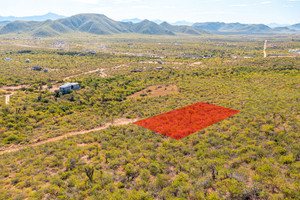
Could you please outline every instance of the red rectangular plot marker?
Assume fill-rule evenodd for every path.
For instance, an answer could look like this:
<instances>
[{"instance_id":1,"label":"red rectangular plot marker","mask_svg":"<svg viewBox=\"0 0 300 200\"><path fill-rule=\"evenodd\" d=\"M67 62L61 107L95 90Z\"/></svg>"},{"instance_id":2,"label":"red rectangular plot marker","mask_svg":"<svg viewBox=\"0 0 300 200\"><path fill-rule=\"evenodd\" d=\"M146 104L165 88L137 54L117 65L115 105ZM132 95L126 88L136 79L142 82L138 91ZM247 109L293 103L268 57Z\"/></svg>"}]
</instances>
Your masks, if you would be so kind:
<instances>
[{"instance_id":1,"label":"red rectangular plot marker","mask_svg":"<svg viewBox=\"0 0 300 200\"><path fill-rule=\"evenodd\" d=\"M135 122L135 124L167 136L175 139L179 140L190 135L207 127L227 118L240 112L240 111L235 110L202 102L174 110L163 114L157 115L153 117Z\"/></svg>"}]
</instances>

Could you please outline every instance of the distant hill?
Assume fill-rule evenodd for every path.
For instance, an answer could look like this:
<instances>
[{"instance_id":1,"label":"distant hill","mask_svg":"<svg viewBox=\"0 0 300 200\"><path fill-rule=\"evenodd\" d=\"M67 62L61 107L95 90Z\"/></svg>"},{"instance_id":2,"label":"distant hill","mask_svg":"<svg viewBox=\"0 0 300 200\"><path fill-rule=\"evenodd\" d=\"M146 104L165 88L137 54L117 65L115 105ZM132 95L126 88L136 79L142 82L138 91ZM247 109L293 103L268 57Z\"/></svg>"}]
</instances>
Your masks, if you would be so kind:
<instances>
[{"instance_id":1,"label":"distant hill","mask_svg":"<svg viewBox=\"0 0 300 200\"><path fill-rule=\"evenodd\" d=\"M193 35L197 35L210 34L210 32L203 30L199 29L189 26L182 25L180 26L174 26L166 22L161 23L160 25L169 30L173 32L180 33L190 34Z\"/></svg>"},{"instance_id":2,"label":"distant hill","mask_svg":"<svg viewBox=\"0 0 300 200\"><path fill-rule=\"evenodd\" d=\"M152 21L158 24L160 24L164 22L163 20L157 19Z\"/></svg>"},{"instance_id":3,"label":"distant hill","mask_svg":"<svg viewBox=\"0 0 300 200\"><path fill-rule=\"evenodd\" d=\"M291 28L285 27L276 27L272 29L274 30L272 31L279 33L295 33L298 31L296 30Z\"/></svg>"},{"instance_id":4,"label":"distant hill","mask_svg":"<svg viewBox=\"0 0 300 200\"><path fill-rule=\"evenodd\" d=\"M212 32L219 32L219 30L223 25L224 27L225 23L215 22L208 22L204 23L196 23L192 25L194 27L198 29L201 29L206 30Z\"/></svg>"},{"instance_id":5,"label":"distant hill","mask_svg":"<svg viewBox=\"0 0 300 200\"><path fill-rule=\"evenodd\" d=\"M134 18L132 19L125 19L120 22L127 22L138 23L144 20L138 18Z\"/></svg>"},{"instance_id":6,"label":"distant hill","mask_svg":"<svg viewBox=\"0 0 300 200\"><path fill-rule=\"evenodd\" d=\"M170 23L172 25L181 25L192 26L193 24L193 22L183 21L176 21L178 22ZM137 18L133 18L131 19L125 19L121 21L123 22L127 22L138 23L144 20ZM157 19L158 20L154 20L152 21L158 24L160 24L164 22L165 21L161 20Z\"/></svg>"},{"instance_id":7,"label":"distant hill","mask_svg":"<svg viewBox=\"0 0 300 200\"><path fill-rule=\"evenodd\" d=\"M147 20L143 20L143 21L138 23L132 24L129 28L132 32L145 34L154 35L174 35L176 34L162 26L159 25L151 21Z\"/></svg>"},{"instance_id":8,"label":"distant hill","mask_svg":"<svg viewBox=\"0 0 300 200\"><path fill-rule=\"evenodd\" d=\"M272 31L273 30L269 27L263 24L247 24L233 23L213 22L207 22L205 23L197 23L193 24L193 27L200 29L206 30L214 33L221 34L254 34L271 33Z\"/></svg>"},{"instance_id":9,"label":"distant hill","mask_svg":"<svg viewBox=\"0 0 300 200\"><path fill-rule=\"evenodd\" d=\"M120 22L127 22L138 23L144 21L141 19L137 18L134 18L130 19L125 19ZM162 20L156 19L158 20L153 20L153 22L156 22L154 23L159 24L163 22Z\"/></svg>"},{"instance_id":10,"label":"distant hill","mask_svg":"<svg viewBox=\"0 0 300 200\"><path fill-rule=\"evenodd\" d=\"M187 21L186 21L177 21L173 23L170 24L175 25L182 25L191 26L195 23Z\"/></svg>"},{"instance_id":11,"label":"distant hill","mask_svg":"<svg viewBox=\"0 0 300 200\"><path fill-rule=\"evenodd\" d=\"M300 23L299 23L297 24L296 24L289 26L289 28L297 30L300 30Z\"/></svg>"},{"instance_id":12,"label":"distant hill","mask_svg":"<svg viewBox=\"0 0 300 200\"><path fill-rule=\"evenodd\" d=\"M11 21L0 21L0 26L3 25L7 24Z\"/></svg>"},{"instance_id":13,"label":"distant hill","mask_svg":"<svg viewBox=\"0 0 300 200\"><path fill-rule=\"evenodd\" d=\"M14 21L18 20L27 21L44 21L50 19L50 20L54 20L62 18L65 18L65 16L55 14L50 12L51 13L44 14L46 15L34 16L18 17L10 16L6 17L0 16L0 21Z\"/></svg>"},{"instance_id":14,"label":"distant hill","mask_svg":"<svg viewBox=\"0 0 300 200\"><path fill-rule=\"evenodd\" d=\"M98 14L80 14L73 16L57 20L35 21L14 21L6 24L0 28L0 34L19 33L24 33L29 34L33 36L40 37L47 37L56 36L67 33L82 32L101 35L117 34L122 33L136 33L154 35L174 35L177 33L198 34L196 35L207 34L209 33L205 31L198 30L192 27L176 26L169 25L165 27L148 20L144 20L140 22L136 23L128 22L123 22L115 21L109 18L104 15Z\"/></svg>"},{"instance_id":15,"label":"distant hill","mask_svg":"<svg viewBox=\"0 0 300 200\"><path fill-rule=\"evenodd\" d=\"M291 25L289 24L281 24L275 23L271 23L266 25L269 26L271 28L283 27L287 27Z\"/></svg>"},{"instance_id":16,"label":"distant hill","mask_svg":"<svg viewBox=\"0 0 300 200\"><path fill-rule=\"evenodd\" d=\"M300 31L300 24L291 25L291 26L278 27L270 28L269 26L262 24L249 24L233 23L213 22L207 22L203 23L196 23L192 26L198 29L209 31L216 34L292 34L299 33Z\"/></svg>"},{"instance_id":17,"label":"distant hill","mask_svg":"<svg viewBox=\"0 0 300 200\"><path fill-rule=\"evenodd\" d=\"M84 32L101 35L103 35L121 33L126 33L131 31L128 30L127 23L126 23L115 21L109 18L104 15L98 14L80 14L74 16L63 19L57 20L53 22L54 24L52 28L61 33L66 33L75 31Z\"/></svg>"}]
</instances>

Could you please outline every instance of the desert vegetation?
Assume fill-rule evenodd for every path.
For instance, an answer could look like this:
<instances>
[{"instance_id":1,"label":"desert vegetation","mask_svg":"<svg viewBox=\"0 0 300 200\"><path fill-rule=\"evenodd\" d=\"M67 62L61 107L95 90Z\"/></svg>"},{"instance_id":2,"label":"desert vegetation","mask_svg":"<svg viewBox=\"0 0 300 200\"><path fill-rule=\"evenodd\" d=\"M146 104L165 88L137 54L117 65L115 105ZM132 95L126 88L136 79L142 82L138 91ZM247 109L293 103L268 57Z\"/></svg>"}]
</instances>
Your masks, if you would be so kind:
<instances>
[{"instance_id":1,"label":"desert vegetation","mask_svg":"<svg viewBox=\"0 0 300 200\"><path fill-rule=\"evenodd\" d=\"M250 38L217 36L205 37L147 36L136 35L100 36L89 35L85 38L73 37L56 39L62 41L66 40L69 49L58 50L52 45L55 39L28 40L19 36L15 38L1 38L0 65L0 151L11 148L32 144L76 131L92 129L116 121L121 118L132 119L143 119L200 102L206 102L240 111L240 113L178 141L133 124L114 126L48 143L0 155L0 199L192 199L298 199L300 195L299 111L300 57L263 58L263 36ZM66 82L76 82L80 84L80 89L64 95L57 90L50 89ZM283 37L281 42L285 50L272 48L271 52L289 50L286 48L299 48L300 43ZM176 91L161 95L151 95L157 89ZM13 90L14 94L10 98L10 103L5 105L5 95ZM31 70L35 65L49 69L48 72ZM87 73L100 68L104 70ZM30 59L31 63L26 63L26 59ZM28 45L22 47L15 44ZM139 98L131 98L133 94ZM274 44L280 42L274 39Z\"/></svg>"}]
</instances>

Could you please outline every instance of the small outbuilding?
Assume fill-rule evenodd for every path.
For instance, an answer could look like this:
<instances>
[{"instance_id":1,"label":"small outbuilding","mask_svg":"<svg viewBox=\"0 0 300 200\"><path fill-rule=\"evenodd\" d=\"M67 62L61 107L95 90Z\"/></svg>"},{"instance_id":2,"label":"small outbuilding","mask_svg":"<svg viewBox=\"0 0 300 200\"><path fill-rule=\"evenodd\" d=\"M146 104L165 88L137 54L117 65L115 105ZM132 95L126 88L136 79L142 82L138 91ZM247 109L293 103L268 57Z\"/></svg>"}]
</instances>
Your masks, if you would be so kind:
<instances>
[{"instance_id":1,"label":"small outbuilding","mask_svg":"<svg viewBox=\"0 0 300 200\"><path fill-rule=\"evenodd\" d=\"M212 58L212 55L205 55L201 57L205 59L206 58Z\"/></svg>"},{"instance_id":2,"label":"small outbuilding","mask_svg":"<svg viewBox=\"0 0 300 200\"><path fill-rule=\"evenodd\" d=\"M34 66L33 69L35 71L41 71L43 67L41 66Z\"/></svg>"},{"instance_id":3,"label":"small outbuilding","mask_svg":"<svg viewBox=\"0 0 300 200\"><path fill-rule=\"evenodd\" d=\"M70 82L66 83L63 85L59 87L61 93L64 94L70 93L71 90L79 90L79 88L80 88L78 83L68 83Z\"/></svg>"},{"instance_id":4,"label":"small outbuilding","mask_svg":"<svg viewBox=\"0 0 300 200\"><path fill-rule=\"evenodd\" d=\"M26 59L26 63L30 63L32 62L28 59Z\"/></svg>"}]
</instances>

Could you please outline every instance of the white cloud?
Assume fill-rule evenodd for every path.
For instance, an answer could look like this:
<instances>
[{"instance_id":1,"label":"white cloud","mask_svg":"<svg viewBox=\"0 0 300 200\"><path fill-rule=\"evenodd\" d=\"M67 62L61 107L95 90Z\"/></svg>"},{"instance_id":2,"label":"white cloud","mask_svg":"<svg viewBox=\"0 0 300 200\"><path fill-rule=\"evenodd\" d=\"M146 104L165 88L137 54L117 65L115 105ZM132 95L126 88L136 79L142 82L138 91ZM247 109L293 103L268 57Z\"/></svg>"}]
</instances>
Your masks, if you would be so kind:
<instances>
[{"instance_id":1,"label":"white cloud","mask_svg":"<svg viewBox=\"0 0 300 200\"><path fill-rule=\"evenodd\" d=\"M142 1L140 0L68 0L72 2L76 2L88 4L93 4L95 5L101 3L112 4L110 3L117 4L122 4L137 3Z\"/></svg>"},{"instance_id":2,"label":"white cloud","mask_svg":"<svg viewBox=\"0 0 300 200\"><path fill-rule=\"evenodd\" d=\"M72 0L72 1L84 3L89 4L97 4L102 0Z\"/></svg>"},{"instance_id":3,"label":"white cloud","mask_svg":"<svg viewBox=\"0 0 300 200\"><path fill-rule=\"evenodd\" d=\"M287 1L294 2L300 2L300 0L289 0Z\"/></svg>"},{"instance_id":4,"label":"white cloud","mask_svg":"<svg viewBox=\"0 0 300 200\"><path fill-rule=\"evenodd\" d=\"M233 7L247 7L251 6L264 5L270 4L273 2L271 1L264 1L254 4L240 4L230 5Z\"/></svg>"},{"instance_id":5,"label":"white cloud","mask_svg":"<svg viewBox=\"0 0 300 200\"><path fill-rule=\"evenodd\" d=\"M208 11L204 12L198 12L195 14L200 15L226 15L235 14L233 12L219 11Z\"/></svg>"},{"instance_id":6,"label":"white cloud","mask_svg":"<svg viewBox=\"0 0 300 200\"><path fill-rule=\"evenodd\" d=\"M260 2L260 4L269 4L273 2L271 1L262 1L264 2Z\"/></svg>"},{"instance_id":7,"label":"white cloud","mask_svg":"<svg viewBox=\"0 0 300 200\"><path fill-rule=\"evenodd\" d=\"M133 6L132 8L137 9L148 9L152 7L145 5L135 5L137 6Z\"/></svg>"},{"instance_id":8,"label":"white cloud","mask_svg":"<svg viewBox=\"0 0 300 200\"><path fill-rule=\"evenodd\" d=\"M120 4L127 3L140 2L140 0L114 0L114 3Z\"/></svg>"},{"instance_id":9,"label":"white cloud","mask_svg":"<svg viewBox=\"0 0 300 200\"><path fill-rule=\"evenodd\" d=\"M250 5L248 4L238 4L234 5L230 5L233 7L248 7Z\"/></svg>"},{"instance_id":10,"label":"white cloud","mask_svg":"<svg viewBox=\"0 0 300 200\"><path fill-rule=\"evenodd\" d=\"M102 12L114 10L114 8L109 6L105 6L101 7L95 7L90 9L94 12L102 13Z\"/></svg>"},{"instance_id":11,"label":"white cloud","mask_svg":"<svg viewBox=\"0 0 300 200\"><path fill-rule=\"evenodd\" d=\"M173 6L167 5L169 6L164 6L164 8L169 9L175 9L176 7L177 6Z\"/></svg>"}]
</instances>

